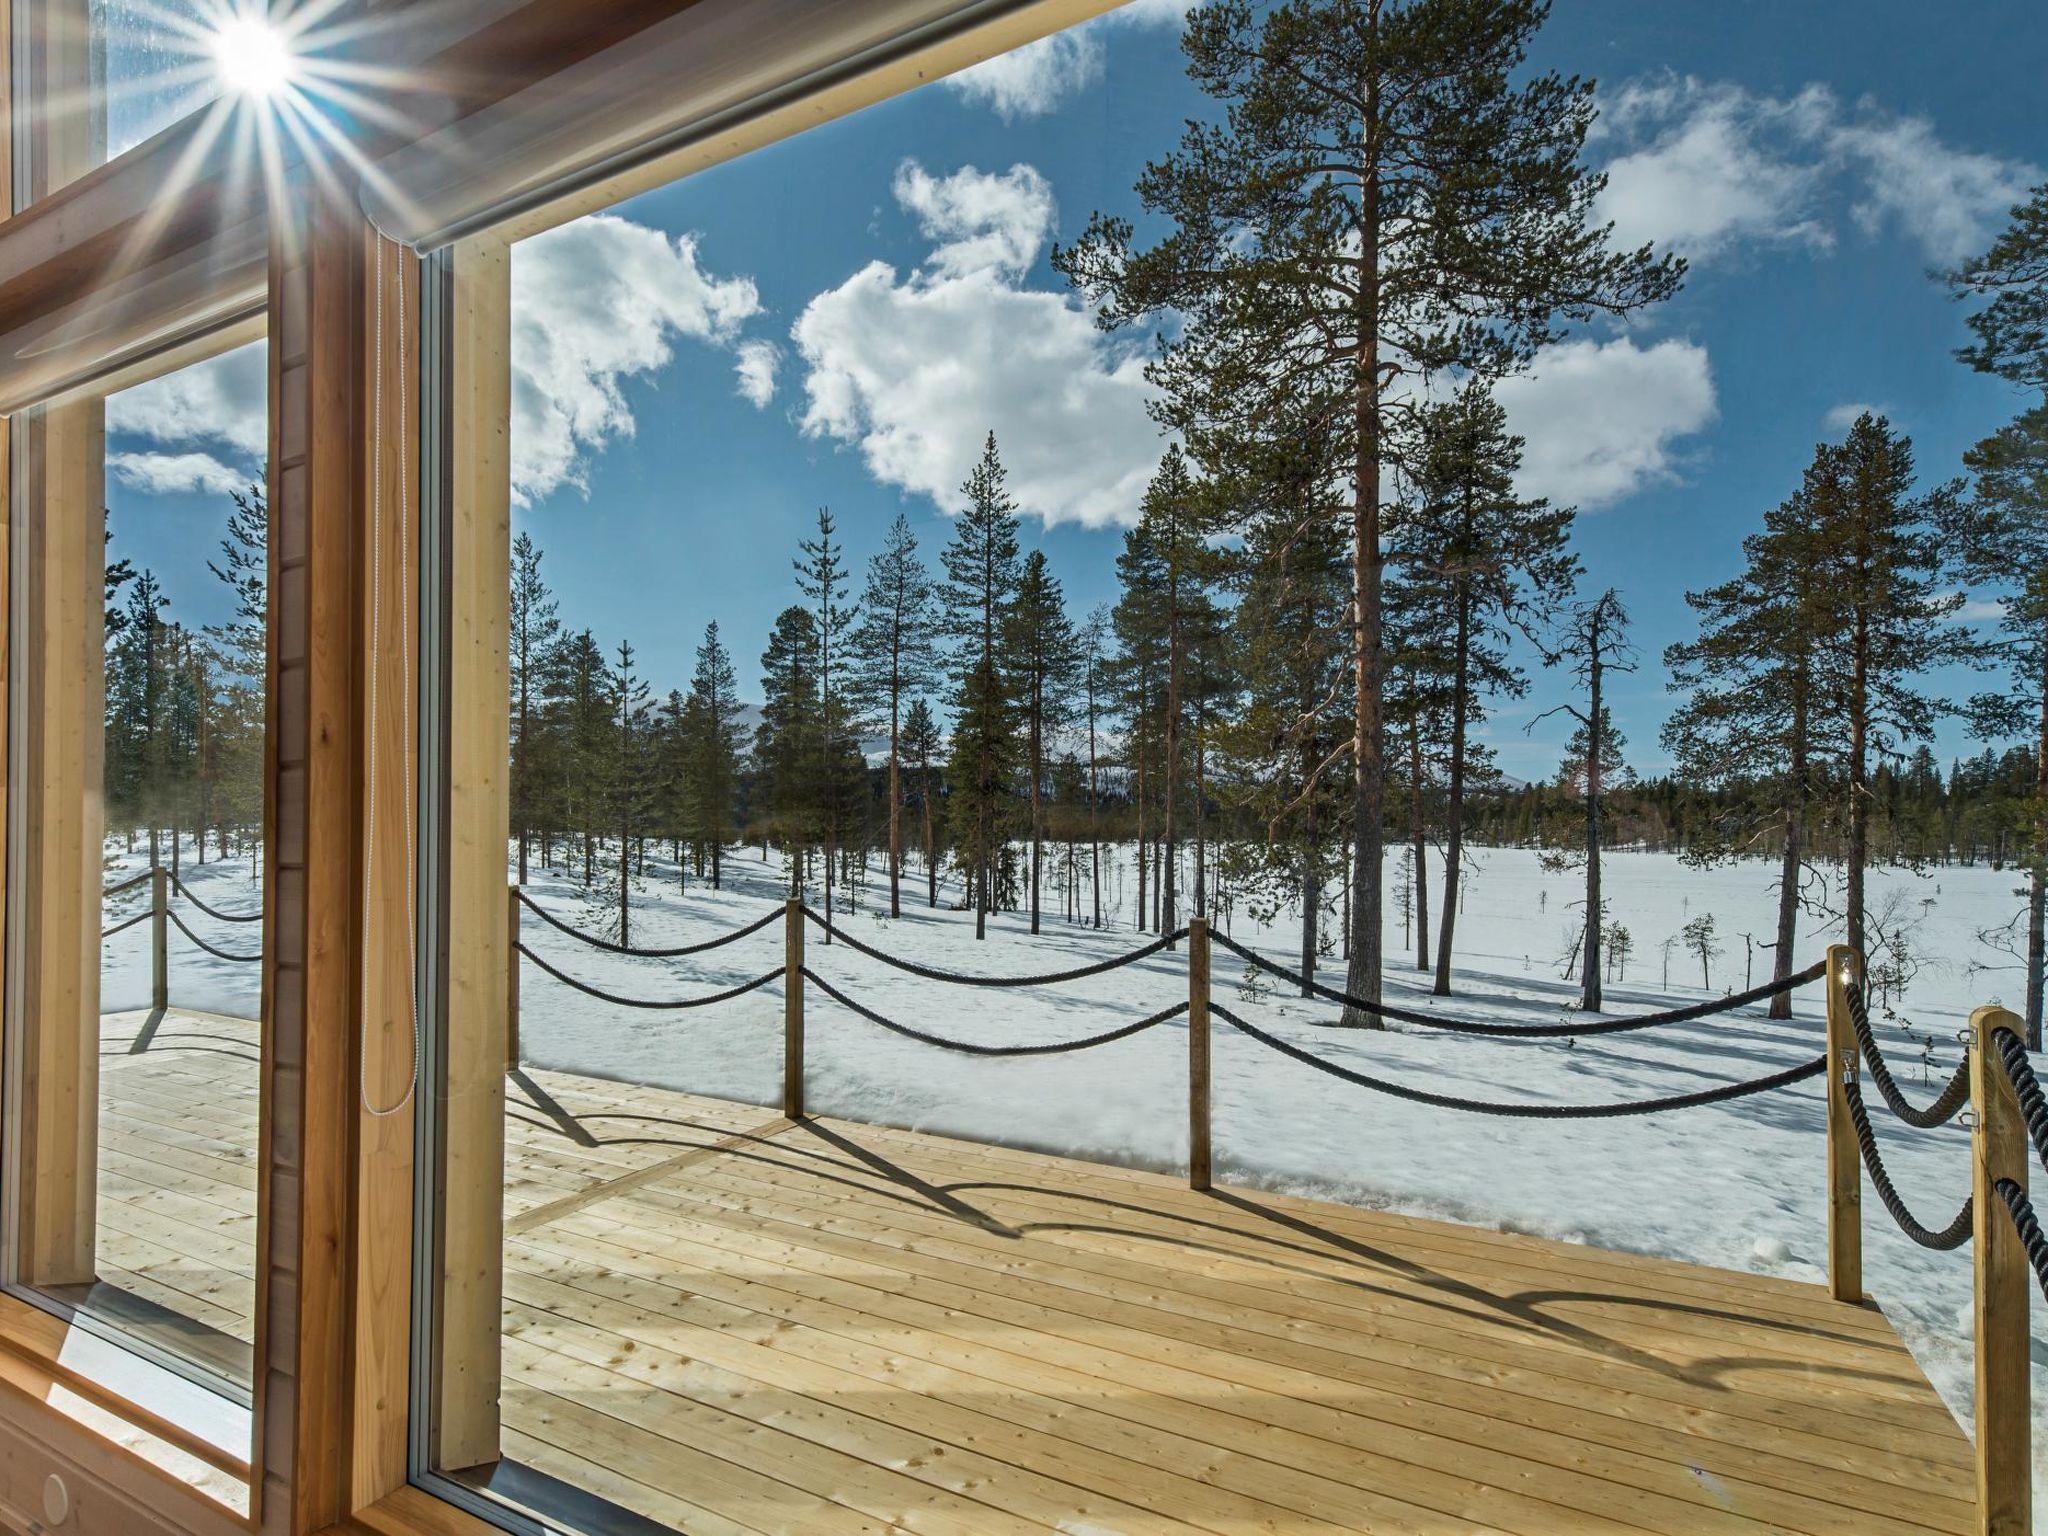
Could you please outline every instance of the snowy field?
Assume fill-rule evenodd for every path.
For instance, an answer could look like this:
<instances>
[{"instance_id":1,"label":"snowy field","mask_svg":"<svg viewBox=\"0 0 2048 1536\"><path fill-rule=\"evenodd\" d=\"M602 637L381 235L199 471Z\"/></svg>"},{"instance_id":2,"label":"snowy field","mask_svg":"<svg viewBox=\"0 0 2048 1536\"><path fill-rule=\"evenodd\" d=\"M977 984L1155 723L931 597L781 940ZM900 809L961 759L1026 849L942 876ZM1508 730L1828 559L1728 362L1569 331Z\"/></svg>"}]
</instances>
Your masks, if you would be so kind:
<instances>
[{"instance_id":1,"label":"snowy field","mask_svg":"<svg viewBox=\"0 0 2048 1536\"><path fill-rule=\"evenodd\" d=\"M1218 1022L1214 1042L1214 1137L1218 1179L1432 1217L1812 1281L1825 1279L1824 1091L1818 1080L1741 1101L1649 1117L1563 1122L1462 1115L1375 1095L1290 1062ZM881 1031L813 992L808 1011L808 1103L818 1112L1165 1170L1185 1164L1185 1031L1181 1020L1083 1054L987 1060L938 1051ZM1400 1026L1386 1033L1332 1030L1333 1007L1289 996L1269 978L1248 996L1241 961L1217 951L1215 1000L1328 1059L1405 1083L1477 1099L1591 1103L1684 1093L1797 1065L1821 1049L1820 987L1798 993L1794 1020L1771 1024L1758 1009L1634 1034L1571 1040L1489 1040ZM522 981L524 1055L536 1065L767 1104L779 1100L781 985L714 1008L671 1014L619 1010L577 993L528 965ZM1607 985L1611 1013L1641 1012L1743 988L1745 931L1766 936L1773 926L1772 870L1761 862L1701 873L1666 855L1611 853L1605 864L1611 912L1636 939L1626 979ZM1531 1023L1567 1016L1576 988L1561 977L1579 877L1545 872L1532 851L1480 849L1461 917L1456 998L1436 1001L1406 965L1389 971L1388 1001L1474 1019ZM1977 936L2015 911L2015 873L1980 867L1874 874L1873 906L1896 888L1917 912L1924 968L1879 1031L1903 1083L1923 1102L1960 1059L1956 1034L1975 1005L2018 1002L2019 980ZM1185 997L1185 955L1167 952L1106 976L1049 989L973 990L925 982L823 941L810 931L809 964L870 1008L930 1031L996 1044L1084 1037ZM1016 916L992 918L987 942L974 943L971 913L925 907L922 872L905 881L903 918L887 920L885 883L872 877L845 925L866 942L932 965L1001 975L1063 969L1139 945L1129 920L1136 878L1124 872L1122 924L1096 933L1049 915L1037 940ZM1967 1429L1971 1386L1969 1252L1929 1254L1898 1233L1872 1193L1865 1203L1866 1283ZM666 961L606 955L527 917L524 941L567 973L621 994L660 999L726 988L781 964L781 925L708 955ZM672 865L656 860L635 896L634 944L651 947L702 940L756 918L781 900L783 865L752 850L731 855L723 893L695 879L678 895ZM1925 1222L1944 1225L1969 1188L1968 1133L1955 1125L1921 1132L1892 1119L1869 1090L1885 1157L1903 1194ZM259 968L214 961L172 935L172 995L182 1005L253 1014ZM148 924L107 943L103 989L107 1009L147 1004ZM604 914L571 880L534 868L528 891L540 905L589 932L604 932ZM212 905L250 911L258 898L246 862L186 869L186 881ZM1704 990L1697 957L1673 952L1666 985L1663 941L1704 911L1713 913L1725 947ZM2035 1314L2036 1482L2048 1496L2048 1347ZM1230 931L1291 968L1300 942L1289 917L1265 933L1239 916ZM194 927L224 948L254 950L256 929L193 918ZM1801 937L1800 965L1818 957L1831 936L1817 928ZM1389 903L1389 954L1403 951L1400 920Z\"/></svg>"}]
</instances>

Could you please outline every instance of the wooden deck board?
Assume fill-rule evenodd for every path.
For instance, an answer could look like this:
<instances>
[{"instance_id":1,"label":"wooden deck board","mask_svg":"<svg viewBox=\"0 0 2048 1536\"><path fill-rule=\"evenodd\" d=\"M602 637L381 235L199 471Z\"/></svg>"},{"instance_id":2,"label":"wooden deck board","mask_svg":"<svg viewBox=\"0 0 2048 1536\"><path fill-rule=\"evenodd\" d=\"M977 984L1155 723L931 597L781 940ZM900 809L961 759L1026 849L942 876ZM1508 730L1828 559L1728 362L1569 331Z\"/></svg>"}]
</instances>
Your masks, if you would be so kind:
<instances>
[{"instance_id":1,"label":"wooden deck board","mask_svg":"<svg viewBox=\"0 0 2048 1536\"><path fill-rule=\"evenodd\" d=\"M1974 1492L1968 1443L1878 1309L1836 1306L1819 1287L1240 1189L1196 1195L1173 1177L835 1120L789 1122L762 1108L529 1068L511 1083L506 1156L505 1453L662 1524L739 1536L771 1532L1473 1532L1925 1533L1969 1530ZM110 1278L206 1325L247 1336L255 1126L251 1027L171 1016L147 1053L126 1055L137 1020L107 1030L102 1240Z\"/></svg>"}]
</instances>

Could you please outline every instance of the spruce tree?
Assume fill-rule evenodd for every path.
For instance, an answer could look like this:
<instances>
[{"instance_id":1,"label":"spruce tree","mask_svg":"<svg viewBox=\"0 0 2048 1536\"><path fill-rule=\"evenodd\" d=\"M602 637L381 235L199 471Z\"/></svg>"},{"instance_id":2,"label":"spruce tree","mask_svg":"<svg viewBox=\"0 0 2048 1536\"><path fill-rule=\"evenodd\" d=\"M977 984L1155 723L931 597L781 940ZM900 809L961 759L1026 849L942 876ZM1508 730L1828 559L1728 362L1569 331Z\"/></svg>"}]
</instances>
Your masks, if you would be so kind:
<instances>
[{"instance_id":1,"label":"spruce tree","mask_svg":"<svg viewBox=\"0 0 2048 1536\"><path fill-rule=\"evenodd\" d=\"M717 622L711 621L698 645L685 714L685 753L689 777L685 808L687 834L698 847L707 851L713 890L721 888L723 848L733 832L740 760L744 739L734 665L721 639Z\"/></svg>"},{"instance_id":2,"label":"spruce tree","mask_svg":"<svg viewBox=\"0 0 2048 1536\"><path fill-rule=\"evenodd\" d=\"M1410 639L1432 650L1450 684L1445 813L1445 879L1434 988L1436 995L1449 996L1463 857L1464 812L1472 728L1484 719L1488 697L1519 698L1527 692L1527 678L1510 659L1509 645L1516 629L1527 635L1565 601L1578 570L1568 546L1573 511L1517 495L1513 483L1521 464L1523 441L1508 431L1504 413L1485 386L1472 383L1452 399L1427 406L1419 413L1410 460L1411 499L1398 513L1391 546L1412 584L1423 632Z\"/></svg>"},{"instance_id":3,"label":"spruce tree","mask_svg":"<svg viewBox=\"0 0 2048 1536\"><path fill-rule=\"evenodd\" d=\"M948 768L950 821L954 827L952 840L976 916L976 938L986 938L986 917L995 897L999 861L1007 848L1011 827L1009 785L1017 762L1016 708L1001 646L1019 580L1019 524L993 431L989 432L981 456L961 488L965 501L943 556L943 593L955 646L952 664L953 720Z\"/></svg>"},{"instance_id":4,"label":"spruce tree","mask_svg":"<svg viewBox=\"0 0 2048 1536\"><path fill-rule=\"evenodd\" d=\"M848 759L859 762L858 721L847 684L847 644L858 614L846 599L848 580L842 543L836 539L836 525L829 507L820 507L816 518L817 537L800 541L795 567L799 591L812 605L819 710L813 741L817 756L812 766L815 822L822 838L824 867L824 915L829 925L834 913L835 866L848 821L857 804L858 790L849 780Z\"/></svg>"},{"instance_id":5,"label":"spruce tree","mask_svg":"<svg viewBox=\"0 0 2048 1536\"><path fill-rule=\"evenodd\" d=\"M599 839L609 826L610 792L609 768L613 753L615 723L610 692L610 670L592 632L586 629L569 636L560 648L557 665L550 671L548 707L560 733L563 823L566 832L574 833L581 846L581 883L587 890L596 882Z\"/></svg>"},{"instance_id":6,"label":"spruce tree","mask_svg":"<svg viewBox=\"0 0 2048 1536\"><path fill-rule=\"evenodd\" d=\"M887 771L887 852L890 917L900 917L903 710L911 697L931 685L936 668L934 599L929 575L917 553L917 542L907 517L899 511L879 551L870 560L861 606L861 621L852 638L856 686L864 709L887 724L889 748Z\"/></svg>"},{"instance_id":7,"label":"spruce tree","mask_svg":"<svg viewBox=\"0 0 2048 1536\"><path fill-rule=\"evenodd\" d=\"M1130 221L1097 214L1078 244L1053 256L1110 328L1171 311L1179 317L1154 371L1166 394L1165 414L1204 465L1231 459L1269 436L1274 423L1313 421L1339 440L1350 500L1353 837L1350 992L1377 1000L1380 978L1384 723L1381 710L1381 482L1394 417L1425 377L1455 371L1493 378L1522 366L1569 321L1633 311L1674 291L1683 265L1649 251L1615 252L1593 209L1604 182L1579 160L1597 110L1591 82L1525 69L1529 46L1548 14L1547 0L1214 0L1191 13L1184 42L1191 78L1226 108L1223 122L1190 120L1177 152L1147 166L1135 189L1146 211L1172 226L1159 244L1136 250Z\"/></svg>"},{"instance_id":8,"label":"spruce tree","mask_svg":"<svg viewBox=\"0 0 2048 1536\"><path fill-rule=\"evenodd\" d=\"M761 659L764 700L753 753L765 800L791 860L791 896L803 895L810 844L816 824L815 784L821 729L816 622L809 609L791 605L778 615Z\"/></svg>"},{"instance_id":9,"label":"spruce tree","mask_svg":"<svg viewBox=\"0 0 2048 1536\"><path fill-rule=\"evenodd\" d=\"M1077 683L1087 738L1086 788L1090 850L1091 928L1100 929L1103 925L1102 894L1100 749L1099 728L1107 698L1111 669L1109 609L1101 604L1091 611L1076 635Z\"/></svg>"},{"instance_id":10,"label":"spruce tree","mask_svg":"<svg viewBox=\"0 0 2048 1536\"><path fill-rule=\"evenodd\" d=\"M637 654L629 641L621 640L605 680L605 696L611 708L610 738L600 771L610 828L618 838L615 934L619 944L630 944L630 891L638 842L645 834L652 803L653 782L649 750L649 687L637 668Z\"/></svg>"},{"instance_id":11,"label":"spruce tree","mask_svg":"<svg viewBox=\"0 0 2048 1536\"><path fill-rule=\"evenodd\" d=\"M555 663L561 630L557 603L539 572L543 553L527 533L521 531L512 546L509 622L509 677L511 713L510 801L517 844L517 881L523 885L528 880L530 847L541 812L546 750L542 703L547 691L547 673Z\"/></svg>"},{"instance_id":12,"label":"spruce tree","mask_svg":"<svg viewBox=\"0 0 2048 1536\"><path fill-rule=\"evenodd\" d=\"M1030 932L1040 932L1042 851L1045 832L1048 744L1065 723L1077 664L1076 636L1065 611L1063 591L1043 552L1035 549L1023 561L1015 599L1005 622L1005 656L1014 681L1025 741L1023 758L1029 811L1029 854L1028 893Z\"/></svg>"},{"instance_id":13,"label":"spruce tree","mask_svg":"<svg viewBox=\"0 0 2048 1536\"><path fill-rule=\"evenodd\" d=\"M2030 783L2021 818L2029 845L2024 966L2025 1018L2031 1046L2041 1047L2045 951L2048 947L2048 406L2037 406L1968 451L1964 461L1974 478L1974 495L1958 505L1954 544L1963 580L1998 592L2002 599L1996 655L2006 682L2002 691L1977 696L1970 701L1971 724L1977 735L1994 740L2023 735L2032 737Z\"/></svg>"},{"instance_id":14,"label":"spruce tree","mask_svg":"<svg viewBox=\"0 0 2048 1536\"><path fill-rule=\"evenodd\" d=\"M903 717L901 750L910 768L916 789L921 821L924 862L928 891L928 907L936 909L938 872L938 766L943 743L936 719L927 701L920 697L911 701Z\"/></svg>"}]
</instances>

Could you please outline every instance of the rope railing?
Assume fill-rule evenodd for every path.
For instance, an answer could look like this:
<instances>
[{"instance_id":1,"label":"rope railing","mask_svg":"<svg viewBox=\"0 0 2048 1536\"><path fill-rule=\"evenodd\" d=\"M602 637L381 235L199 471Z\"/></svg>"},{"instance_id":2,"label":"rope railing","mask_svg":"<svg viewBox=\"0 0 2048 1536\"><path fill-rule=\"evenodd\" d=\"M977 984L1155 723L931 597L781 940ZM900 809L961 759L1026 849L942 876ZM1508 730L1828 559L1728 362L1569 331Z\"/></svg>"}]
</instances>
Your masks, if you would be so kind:
<instances>
[{"instance_id":1,"label":"rope railing","mask_svg":"<svg viewBox=\"0 0 2048 1536\"><path fill-rule=\"evenodd\" d=\"M102 889L102 900L108 899L149 881L153 873L152 868Z\"/></svg>"},{"instance_id":2,"label":"rope railing","mask_svg":"<svg viewBox=\"0 0 2048 1536\"><path fill-rule=\"evenodd\" d=\"M849 997L807 966L799 974L836 1003L881 1028L928 1045L958 1053L986 1057L1012 1057L1059 1054L1088 1049L1130 1037L1163 1024L1188 1012L1189 1004L1184 1000L1149 1016L1097 1034L1073 1040L1046 1043L994 1045L945 1037L895 1021Z\"/></svg>"},{"instance_id":3,"label":"rope railing","mask_svg":"<svg viewBox=\"0 0 2048 1536\"><path fill-rule=\"evenodd\" d=\"M1919 1221L1898 1192L1883 1161L1858 1082L1852 1073L1844 1081L1847 1102L1862 1162L1885 1209L1902 1232L1917 1245L1936 1251L1952 1251L1970 1239L1973 1230L1974 1196L1966 1196L1956 1216L1943 1228L1932 1228ZM1964 1080L1967 1088L1967 1062Z\"/></svg>"},{"instance_id":4,"label":"rope railing","mask_svg":"<svg viewBox=\"0 0 2048 1536\"><path fill-rule=\"evenodd\" d=\"M153 909L145 909L118 923L101 931L101 939L104 941L144 922L149 921L156 915Z\"/></svg>"},{"instance_id":5,"label":"rope railing","mask_svg":"<svg viewBox=\"0 0 2048 1536\"><path fill-rule=\"evenodd\" d=\"M940 983L991 988L1020 988L1056 985L1112 972L1160 953L1187 937L1189 929L1184 926L1136 949L1100 961L1062 971L1018 976L1002 976L951 971L902 958L865 943L806 905L801 908L804 917L834 939L854 951L903 972Z\"/></svg>"},{"instance_id":6,"label":"rope railing","mask_svg":"<svg viewBox=\"0 0 2048 1536\"><path fill-rule=\"evenodd\" d=\"M1939 1127L1954 1118L1969 1102L1969 1062L1964 1059L1936 1098L1925 1109L1912 1104L1897 1084L1872 1028L1864 988L1859 978L1844 984L1844 1001L1864 1060L1885 1104L1899 1120L1921 1129Z\"/></svg>"},{"instance_id":7,"label":"rope railing","mask_svg":"<svg viewBox=\"0 0 2048 1536\"><path fill-rule=\"evenodd\" d=\"M1825 975L1826 961L1818 962L1792 975L1721 998L1645 1015L1538 1025L1501 1024L1451 1018L1365 999L1291 971L1223 934L1212 934L1213 943L1279 979L1330 1001L1372 1016L1461 1034L1516 1038L1554 1038L1614 1034L1691 1021L1745 1007L1809 984Z\"/></svg>"},{"instance_id":8,"label":"rope railing","mask_svg":"<svg viewBox=\"0 0 2048 1536\"><path fill-rule=\"evenodd\" d=\"M179 875L172 873L171 878L173 887L180 896L205 915L219 921L234 923L261 922L263 915L261 910L252 913L236 914L222 911L211 906L192 892Z\"/></svg>"},{"instance_id":9,"label":"rope railing","mask_svg":"<svg viewBox=\"0 0 2048 1536\"><path fill-rule=\"evenodd\" d=\"M2026 1259L2044 1298L2048 1301L2048 1241L2033 1205L2025 1189L2016 1180L2001 1178L1993 1181L1993 1189L2000 1198L2012 1221Z\"/></svg>"},{"instance_id":10,"label":"rope railing","mask_svg":"<svg viewBox=\"0 0 2048 1536\"><path fill-rule=\"evenodd\" d=\"M637 958L676 958L709 952L746 938L783 918L781 908L772 909L757 920L740 928L697 943L661 948L636 947L605 939L580 930L539 905L521 889L514 887L518 902L554 928L588 945L611 953Z\"/></svg>"},{"instance_id":11,"label":"rope railing","mask_svg":"<svg viewBox=\"0 0 2048 1536\"><path fill-rule=\"evenodd\" d=\"M1586 1104L1553 1104L1476 1100L1415 1088L1346 1068L1249 1023L1227 1007L1211 1003L1210 1012L1256 1042L1333 1077L1379 1093L1439 1108L1517 1118L1606 1118L1671 1111L1728 1101L1794 1084L1821 1075L1827 1064L1823 1056L1774 1074L1686 1094L1644 1100Z\"/></svg>"},{"instance_id":12,"label":"rope railing","mask_svg":"<svg viewBox=\"0 0 2048 1536\"><path fill-rule=\"evenodd\" d=\"M169 923L199 949L220 960L233 963L259 963L263 957L261 953L241 954L224 950L206 940L194 931L175 910L167 913Z\"/></svg>"},{"instance_id":13,"label":"rope railing","mask_svg":"<svg viewBox=\"0 0 2048 1536\"><path fill-rule=\"evenodd\" d=\"M681 999L653 1000L630 998L595 987L559 969L522 943L515 946L517 954L535 965L554 979L580 992L615 1006L654 1011L672 1011L698 1008L738 998L782 977L785 971L779 966L738 985L719 992Z\"/></svg>"},{"instance_id":14,"label":"rope railing","mask_svg":"<svg viewBox=\"0 0 2048 1536\"><path fill-rule=\"evenodd\" d=\"M2000 1027L1990 1030L1990 1044L2013 1089L2026 1130L2044 1170L2048 1170L2048 1101L2029 1061L2024 1041L2012 1029Z\"/></svg>"}]
</instances>

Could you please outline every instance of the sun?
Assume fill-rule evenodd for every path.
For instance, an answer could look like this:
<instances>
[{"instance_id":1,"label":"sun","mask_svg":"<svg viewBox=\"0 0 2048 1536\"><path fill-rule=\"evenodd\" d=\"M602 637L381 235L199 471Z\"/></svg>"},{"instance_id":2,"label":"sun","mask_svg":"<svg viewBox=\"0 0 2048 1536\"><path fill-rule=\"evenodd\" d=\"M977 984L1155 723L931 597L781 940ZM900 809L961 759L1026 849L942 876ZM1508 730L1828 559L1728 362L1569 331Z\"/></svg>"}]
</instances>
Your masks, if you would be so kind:
<instances>
[{"instance_id":1,"label":"sun","mask_svg":"<svg viewBox=\"0 0 2048 1536\"><path fill-rule=\"evenodd\" d=\"M216 68L224 85L233 92L254 97L273 97L292 83L296 73L296 60L284 33L261 17L239 16L223 23L213 36L211 46Z\"/></svg>"}]
</instances>

